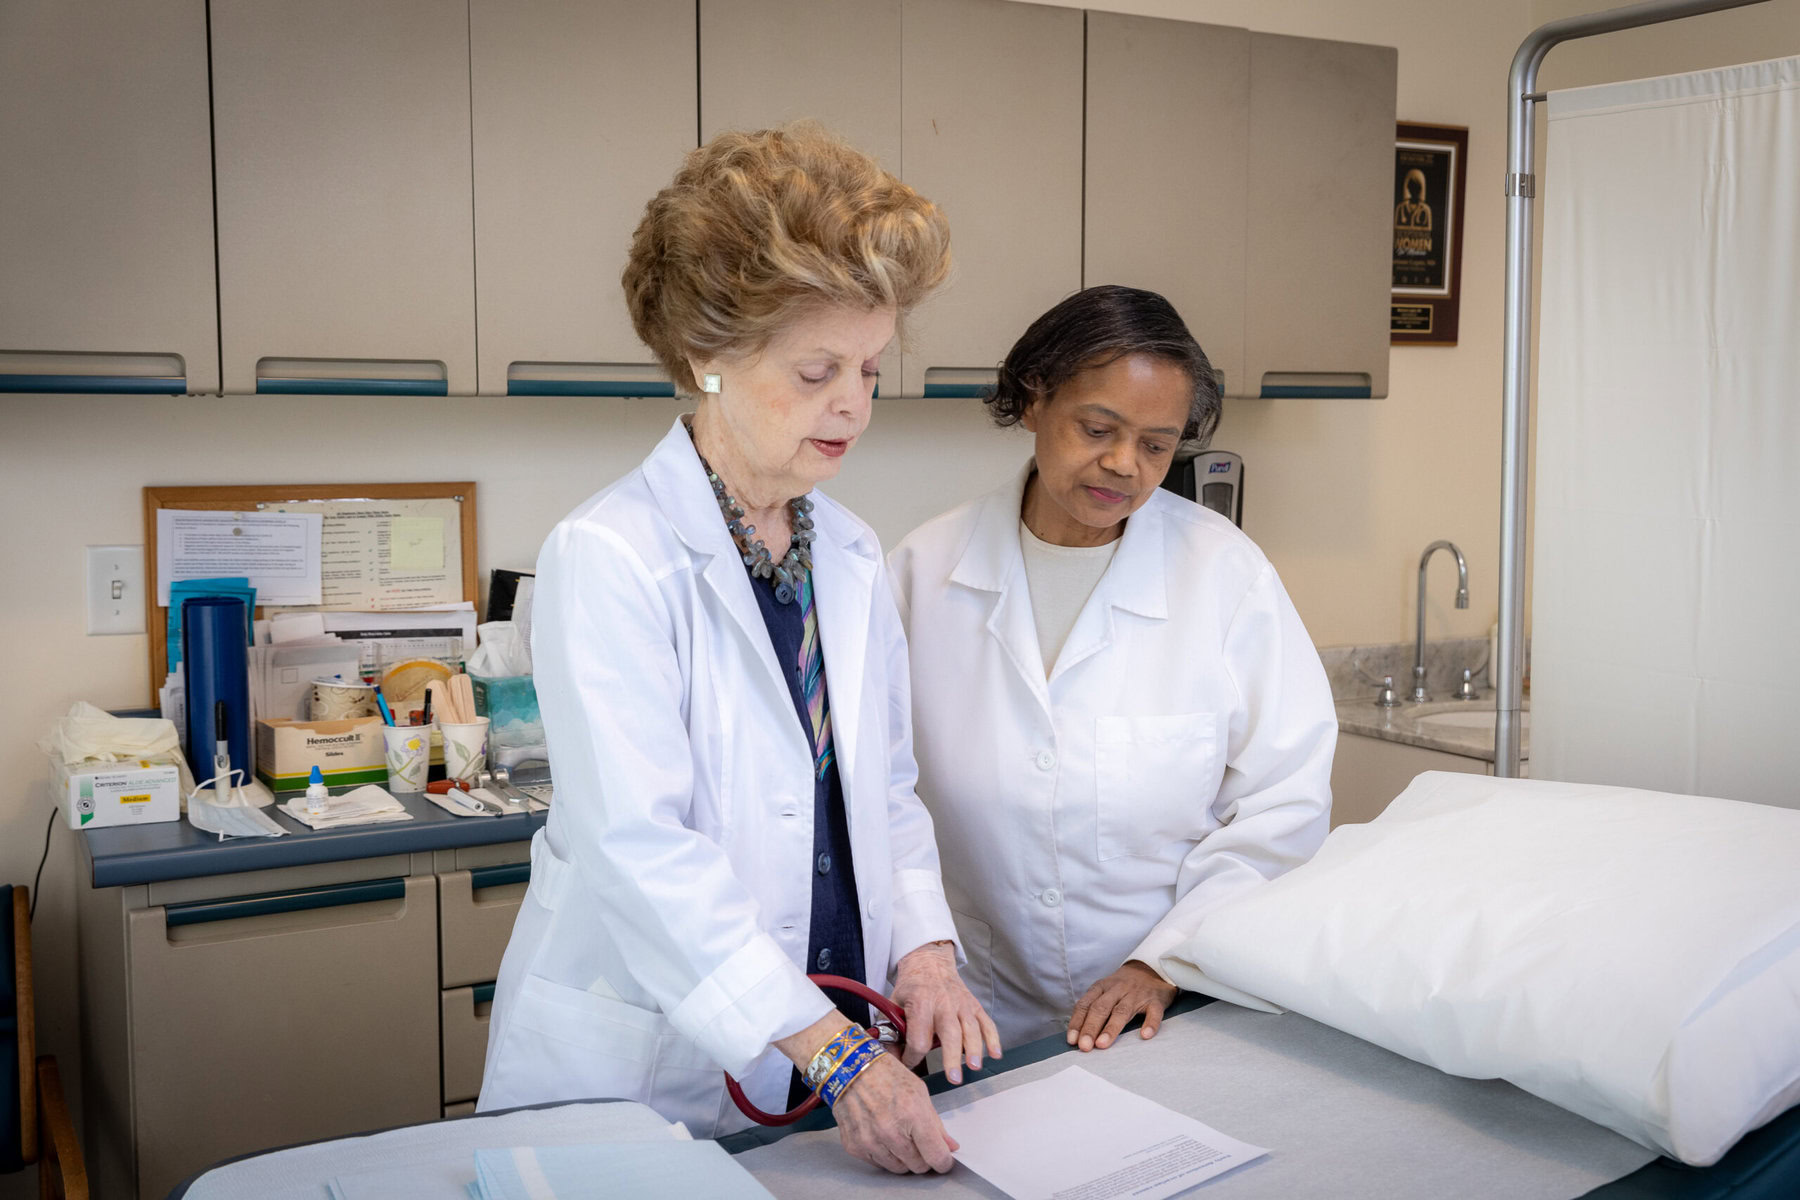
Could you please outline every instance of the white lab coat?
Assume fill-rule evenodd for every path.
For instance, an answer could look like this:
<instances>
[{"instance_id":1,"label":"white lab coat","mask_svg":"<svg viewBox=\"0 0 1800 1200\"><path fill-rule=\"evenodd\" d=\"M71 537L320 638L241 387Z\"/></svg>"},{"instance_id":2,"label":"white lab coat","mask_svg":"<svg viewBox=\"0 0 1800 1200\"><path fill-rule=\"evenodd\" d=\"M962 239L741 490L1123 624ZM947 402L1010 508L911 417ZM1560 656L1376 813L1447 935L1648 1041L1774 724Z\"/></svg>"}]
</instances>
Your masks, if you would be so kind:
<instances>
[{"instance_id":1,"label":"white lab coat","mask_svg":"<svg viewBox=\"0 0 1800 1200\"><path fill-rule=\"evenodd\" d=\"M833 1005L805 976L813 870L813 760L748 579L686 432L679 422L638 469L587 501L555 527L538 557L533 642L535 678L558 793L546 827L532 841L532 878L499 973L480 1109L582 1097L638 1099L704 1137L747 1125L725 1094L721 1071L731 1071L761 1109L784 1109L791 1063L769 1045L821 1018ZM915 796L904 641L875 534L841 507L816 493L815 585L837 759L848 815L868 975L879 988L900 956L926 942L954 937L928 815Z\"/></svg>"},{"instance_id":2,"label":"white lab coat","mask_svg":"<svg viewBox=\"0 0 1800 1200\"><path fill-rule=\"evenodd\" d=\"M1029 466L1009 485L926 523L899 543L889 560L910 643L919 793L936 823L947 893L968 959L964 976L1010 1046L1063 1029L1080 994L1131 958L1156 967L1162 954L1183 940L1208 908L1308 860L1328 832L1336 717L1320 659L1270 563L1230 521L1161 489L1127 522L1114 557L1079 616L1046 681L1017 530Z\"/></svg>"}]
</instances>

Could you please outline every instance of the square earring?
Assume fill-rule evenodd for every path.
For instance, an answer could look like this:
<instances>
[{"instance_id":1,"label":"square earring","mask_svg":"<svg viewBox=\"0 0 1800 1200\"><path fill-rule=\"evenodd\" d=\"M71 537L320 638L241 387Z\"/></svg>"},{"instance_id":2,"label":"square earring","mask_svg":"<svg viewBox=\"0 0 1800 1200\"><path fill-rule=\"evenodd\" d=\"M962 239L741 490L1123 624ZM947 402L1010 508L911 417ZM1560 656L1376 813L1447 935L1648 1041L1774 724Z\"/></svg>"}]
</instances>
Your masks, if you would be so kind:
<instances>
[{"instance_id":1,"label":"square earring","mask_svg":"<svg viewBox=\"0 0 1800 1200\"><path fill-rule=\"evenodd\" d=\"M702 376L701 389L704 393L717 394L721 392L721 375L713 373L707 373Z\"/></svg>"}]
</instances>

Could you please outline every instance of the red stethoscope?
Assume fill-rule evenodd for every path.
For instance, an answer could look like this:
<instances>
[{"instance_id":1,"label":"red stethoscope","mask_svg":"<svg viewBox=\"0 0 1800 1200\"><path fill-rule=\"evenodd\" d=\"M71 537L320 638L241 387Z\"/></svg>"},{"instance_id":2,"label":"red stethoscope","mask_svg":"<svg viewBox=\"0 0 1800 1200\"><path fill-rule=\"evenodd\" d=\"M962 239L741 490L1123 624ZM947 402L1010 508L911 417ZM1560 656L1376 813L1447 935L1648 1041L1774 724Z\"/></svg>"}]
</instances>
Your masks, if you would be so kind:
<instances>
[{"instance_id":1,"label":"red stethoscope","mask_svg":"<svg viewBox=\"0 0 1800 1200\"><path fill-rule=\"evenodd\" d=\"M878 1021L868 1030L884 1043L897 1044L904 1039L906 1028L904 1012L890 1000L862 983L847 977L825 974L808 975L809 980L820 988L844 992L870 1004L887 1019ZM737 1081L727 1073L725 1077L728 1092L739 1109L756 1123L768 1126L784 1126L799 1120L818 1106L821 1100L815 1093L796 1108L785 1113L771 1114L757 1108L748 1100Z\"/></svg>"}]
</instances>

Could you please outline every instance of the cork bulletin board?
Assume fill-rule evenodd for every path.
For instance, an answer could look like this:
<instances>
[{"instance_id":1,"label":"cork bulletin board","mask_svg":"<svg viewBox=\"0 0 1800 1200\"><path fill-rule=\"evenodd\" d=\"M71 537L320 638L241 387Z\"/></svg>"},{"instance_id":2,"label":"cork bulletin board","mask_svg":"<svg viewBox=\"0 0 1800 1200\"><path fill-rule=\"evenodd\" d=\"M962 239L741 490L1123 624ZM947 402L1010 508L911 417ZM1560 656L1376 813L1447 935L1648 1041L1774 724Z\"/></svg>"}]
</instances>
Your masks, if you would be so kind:
<instances>
[{"instance_id":1,"label":"cork bulletin board","mask_svg":"<svg viewBox=\"0 0 1800 1200\"><path fill-rule=\"evenodd\" d=\"M153 705L168 670L167 614L158 597L162 594L160 533L166 512L320 513L323 519L321 604L307 607L328 610L403 610L435 604L478 600L476 486L472 481L429 483L186 486L143 488L146 576L146 628L149 635L150 701ZM423 530L438 555L434 568L401 561L400 547L417 543ZM259 605L256 616L266 615L265 606Z\"/></svg>"}]
</instances>

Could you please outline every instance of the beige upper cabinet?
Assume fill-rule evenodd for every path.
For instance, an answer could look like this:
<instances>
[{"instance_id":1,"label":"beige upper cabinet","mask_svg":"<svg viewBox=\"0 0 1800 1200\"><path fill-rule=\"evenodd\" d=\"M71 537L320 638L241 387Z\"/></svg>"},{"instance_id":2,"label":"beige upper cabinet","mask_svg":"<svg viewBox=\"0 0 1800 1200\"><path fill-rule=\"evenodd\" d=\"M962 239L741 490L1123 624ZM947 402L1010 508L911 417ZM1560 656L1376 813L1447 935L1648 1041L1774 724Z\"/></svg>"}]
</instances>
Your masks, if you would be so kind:
<instances>
[{"instance_id":1,"label":"beige upper cabinet","mask_svg":"<svg viewBox=\"0 0 1800 1200\"><path fill-rule=\"evenodd\" d=\"M633 332L620 283L633 233L651 196L668 184L696 141L695 6L655 0L469 0L480 391L492 395L553 392L655 394L669 391L650 353Z\"/></svg>"},{"instance_id":2,"label":"beige upper cabinet","mask_svg":"<svg viewBox=\"0 0 1800 1200\"><path fill-rule=\"evenodd\" d=\"M783 0L778 4L749 3L744 0L700 0L700 132L705 140L728 130L753 130L802 119L816 120L880 162L890 172L901 175L901 0L864 0L850 5L838 0Z\"/></svg>"},{"instance_id":3,"label":"beige upper cabinet","mask_svg":"<svg viewBox=\"0 0 1800 1200\"><path fill-rule=\"evenodd\" d=\"M1163 293L1178 310L1231 391L1244 382L1246 222L1251 36L1246 30L1091 11L1087 33L1086 182L1084 284L1123 284Z\"/></svg>"},{"instance_id":4,"label":"beige upper cabinet","mask_svg":"<svg viewBox=\"0 0 1800 1200\"><path fill-rule=\"evenodd\" d=\"M0 202L0 347L0 371L14 376L45 370L47 360L96 352L166 359L176 379L160 390L219 390L207 82L206 0L174 0L152 5L136 0L8 0L0 9L0 156L6 167ZM106 376L140 373L135 364L98 358L50 367ZM129 383L115 383L103 390L127 390Z\"/></svg>"},{"instance_id":5,"label":"beige upper cabinet","mask_svg":"<svg viewBox=\"0 0 1800 1200\"><path fill-rule=\"evenodd\" d=\"M892 174L904 176L901 155L901 0L865 0L850 5L839 0L787 0L773 5L734 0L700 0L700 135L706 140L728 130L756 130L799 120L815 120L876 160ZM880 395L898 394L902 382L902 356L897 345L882 357Z\"/></svg>"},{"instance_id":6,"label":"beige upper cabinet","mask_svg":"<svg viewBox=\"0 0 1800 1200\"><path fill-rule=\"evenodd\" d=\"M1231 395L1387 395L1392 232L1392 171L1398 53L1392 48L1255 33L1251 35L1248 193L1248 277L1245 292L1245 373Z\"/></svg>"},{"instance_id":7,"label":"beige upper cabinet","mask_svg":"<svg viewBox=\"0 0 1800 1200\"><path fill-rule=\"evenodd\" d=\"M971 385L953 372L993 370L1033 318L1081 286L1083 13L1077 10L984 0L902 0L902 173L906 181L940 206L949 220L956 266L950 284L915 315L904 371L904 395L959 394Z\"/></svg>"},{"instance_id":8,"label":"beige upper cabinet","mask_svg":"<svg viewBox=\"0 0 1800 1200\"><path fill-rule=\"evenodd\" d=\"M264 370L263 375L307 373L306 360L333 360L320 374L397 375L461 395L476 391L474 236L471 199L469 12L467 0L211 0L222 359L226 390L254 392L263 359L301 360ZM400 369L359 365L361 360L418 364Z\"/></svg>"}]
</instances>

